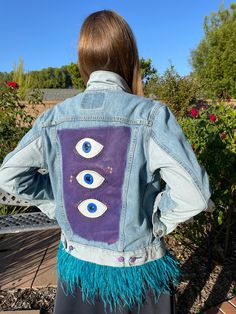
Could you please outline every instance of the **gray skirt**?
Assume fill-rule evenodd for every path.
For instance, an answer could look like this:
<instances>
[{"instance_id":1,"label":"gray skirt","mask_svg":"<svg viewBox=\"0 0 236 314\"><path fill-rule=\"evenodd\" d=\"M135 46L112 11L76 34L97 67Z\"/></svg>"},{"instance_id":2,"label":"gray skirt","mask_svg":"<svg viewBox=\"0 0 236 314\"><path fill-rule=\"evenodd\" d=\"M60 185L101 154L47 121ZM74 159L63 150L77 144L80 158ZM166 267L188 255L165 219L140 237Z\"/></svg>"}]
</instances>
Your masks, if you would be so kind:
<instances>
[{"instance_id":1,"label":"gray skirt","mask_svg":"<svg viewBox=\"0 0 236 314\"><path fill-rule=\"evenodd\" d=\"M171 283L172 292L171 295L161 293L156 304L151 290L148 291L147 296L143 301L143 305L136 305L130 310L126 304L121 311L110 311L109 306L105 308L102 300L98 295L95 299L94 304L87 302L83 301L81 291L77 287L74 295L70 294L66 295L63 290L61 281L58 278L57 285L57 289L56 296L54 304L54 310L53 314L175 314L176 310L175 295L173 287Z\"/></svg>"}]
</instances>

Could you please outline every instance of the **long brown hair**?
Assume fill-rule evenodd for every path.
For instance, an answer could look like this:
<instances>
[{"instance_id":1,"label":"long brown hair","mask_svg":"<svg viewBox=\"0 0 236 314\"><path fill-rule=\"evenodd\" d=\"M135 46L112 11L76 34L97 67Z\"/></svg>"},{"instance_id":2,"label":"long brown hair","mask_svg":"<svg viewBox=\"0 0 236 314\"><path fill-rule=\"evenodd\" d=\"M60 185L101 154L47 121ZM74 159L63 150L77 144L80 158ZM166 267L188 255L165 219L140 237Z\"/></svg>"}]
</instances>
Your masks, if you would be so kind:
<instances>
[{"instance_id":1,"label":"long brown hair","mask_svg":"<svg viewBox=\"0 0 236 314\"><path fill-rule=\"evenodd\" d=\"M80 73L85 85L86 85L91 73L96 70L103 70L112 71L123 77L130 88L133 94L143 96L143 89L140 69L140 65L136 41L133 33L130 27L123 17L122 17L113 10L102 10L90 14L84 21L80 30L78 48L78 63Z\"/></svg>"}]
</instances>

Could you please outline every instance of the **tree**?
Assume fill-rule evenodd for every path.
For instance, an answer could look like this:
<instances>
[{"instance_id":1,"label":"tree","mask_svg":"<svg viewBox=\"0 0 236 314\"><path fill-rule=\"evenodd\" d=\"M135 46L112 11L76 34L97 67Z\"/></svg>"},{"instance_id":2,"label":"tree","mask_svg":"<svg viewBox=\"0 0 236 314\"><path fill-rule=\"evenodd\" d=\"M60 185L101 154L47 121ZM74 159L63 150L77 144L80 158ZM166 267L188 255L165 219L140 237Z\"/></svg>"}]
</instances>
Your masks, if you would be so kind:
<instances>
[{"instance_id":1,"label":"tree","mask_svg":"<svg viewBox=\"0 0 236 314\"><path fill-rule=\"evenodd\" d=\"M181 76L175 69L174 65L171 64L169 68L165 71L163 75L157 76L150 80L148 84L145 86L144 91L145 96L148 97L153 96L151 97L158 100L168 105L172 110L176 116L182 116L185 114L189 107L193 105L200 94L201 87L197 79L193 77L189 76Z\"/></svg>"},{"instance_id":2,"label":"tree","mask_svg":"<svg viewBox=\"0 0 236 314\"><path fill-rule=\"evenodd\" d=\"M33 88L71 88L72 84L70 74L67 68L67 66L63 66L60 68L49 67L38 71L32 71L30 72L32 79L32 81L30 87Z\"/></svg>"},{"instance_id":3,"label":"tree","mask_svg":"<svg viewBox=\"0 0 236 314\"><path fill-rule=\"evenodd\" d=\"M217 13L213 12L209 17L205 16L204 21L204 37L200 42L196 49L191 51L191 56L190 60L193 70L192 75L196 77L201 81L203 90L205 94L205 97L216 99L236 98L236 52L235 48L236 44L236 4L234 3L230 4L230 9L224 9L224 4L222 3Z\"/></svg>"},{"instance_id":4,"label":"tree","mask_svg":"<svg viewBox=\"0 0 236 314\"><path fill-rule=\"evenodd\" d=\"M79 69L78 64L71 62L67 67L67 69L70 74L71 79L73 86L73 88L77 88L83 90L85 89L85 85L81 77Z\"/></svg>"},{"instance_id":5,"label":"tree","mask_svg":"<svg viewBox=\"0 0 236 314\"><path fill-rule=\"evenodd\" d=\"M149 57L146 61L144 58L141 58L140 60L141 76L144 86L151 80L154 79L157 75L157 70L151 65L152 61Z\"/></svg>"},{"instance_id":6,"label":"tree","mask_svg":"<svg viewBox=\"0 0 236 314\"><path fill-rule=\"evenodd\" d=\"M11 81L13 80L12 75L12 71L11 73L5 72L0 72L0 84L4 82Z\"/></svg>"}]
</instances>

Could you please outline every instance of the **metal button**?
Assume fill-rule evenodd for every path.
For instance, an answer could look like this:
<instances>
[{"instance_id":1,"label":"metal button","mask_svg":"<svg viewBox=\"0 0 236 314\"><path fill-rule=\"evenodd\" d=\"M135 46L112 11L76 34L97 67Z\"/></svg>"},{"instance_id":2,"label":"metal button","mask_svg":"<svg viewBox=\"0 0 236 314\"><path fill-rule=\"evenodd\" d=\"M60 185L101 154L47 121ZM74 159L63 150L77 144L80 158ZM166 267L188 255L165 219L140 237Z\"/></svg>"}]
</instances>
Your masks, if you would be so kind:
<instances>
[{"instance_id":1,"label":"metal button","mask_svg":"<svg viewBox=\"0 0 236 314\"><path fill-rule=\"evenodd\" d=\"M123 256L119 256L118 259L119 262L123 262L125 260Z\"/></svg>"},{"instance_id":2,"label":"metal button","mask_svg":"<svg viewBox=\"0 0 236 314\"><path fill-rule=\"evenodd\" d=\"M131 256L133 257L130 257L129 261L130 263L134 263L136 261L136 257L135 256Z\"/></svg>"}]
</instances>

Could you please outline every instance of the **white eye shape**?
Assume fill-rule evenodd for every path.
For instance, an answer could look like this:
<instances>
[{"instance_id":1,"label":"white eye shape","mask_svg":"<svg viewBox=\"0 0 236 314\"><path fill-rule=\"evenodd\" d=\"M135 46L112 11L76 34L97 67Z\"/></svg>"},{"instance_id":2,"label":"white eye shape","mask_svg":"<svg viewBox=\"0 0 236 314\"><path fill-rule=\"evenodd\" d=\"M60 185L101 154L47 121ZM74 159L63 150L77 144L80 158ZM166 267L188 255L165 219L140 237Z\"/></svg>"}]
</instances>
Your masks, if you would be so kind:
<instances>
[{"instance_id":1,"label":"white eye shape","mask_svg":"<svg viewBox=\"0 0 236 314\"><path fill-rule=\"evenodd\" d=\"M91 170L82 170L76 177L78 183L87 188L91 188L92 189L96 188L102 184L105 179L105 178L95 171Z\"/></svg>"},{"instance_id":2,"label":"white eye shape","mask_svg":"<svg viewBox=\"0 0 236 314\"><path fill-rule=\"evenodd\" d=\"M103 146L102 144L91 138L83 138L77 143L75 148L80 155L86 158L91 158L97 155L102 150Z\"/></svg>"},{"instance_id":3,"label":"white eye shape","mask_svg":"<svg viewBox=\"0 0 236 314\"><path fill-rule=\"evenodd\" d=\"M95 218L99 217L105 213L107 209L107 206L103 203L95 199L87 199L83 201L78 205L78 207L79 211L85 216L91 218Z\"/></svg>"}]
</instances>

